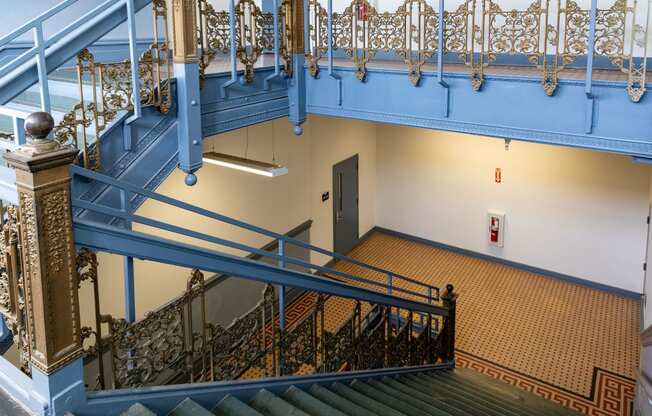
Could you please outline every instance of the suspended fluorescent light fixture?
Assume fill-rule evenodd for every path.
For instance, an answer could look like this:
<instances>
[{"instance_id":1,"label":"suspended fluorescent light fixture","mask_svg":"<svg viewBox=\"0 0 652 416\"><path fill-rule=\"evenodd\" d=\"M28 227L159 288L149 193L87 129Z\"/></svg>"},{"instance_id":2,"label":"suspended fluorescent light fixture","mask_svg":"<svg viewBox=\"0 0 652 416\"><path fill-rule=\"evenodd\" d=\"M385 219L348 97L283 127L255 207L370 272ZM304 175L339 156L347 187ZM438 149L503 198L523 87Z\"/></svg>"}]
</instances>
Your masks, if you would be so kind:
<instances>
[{"instance_id":1,"label":"suspended fluorescent light fixture","mask_svg":"<svg viewBox=\"0 0 652 416\"><path fill-rule=\"evenodd\" d=\"M275 177L284 175L288 173L288 168L283 166L278 165L271 163L254 160L215 152L208 152L203 154L203 162L215 165L238 170L268 177Z\"/></svg>"}]
</instances>

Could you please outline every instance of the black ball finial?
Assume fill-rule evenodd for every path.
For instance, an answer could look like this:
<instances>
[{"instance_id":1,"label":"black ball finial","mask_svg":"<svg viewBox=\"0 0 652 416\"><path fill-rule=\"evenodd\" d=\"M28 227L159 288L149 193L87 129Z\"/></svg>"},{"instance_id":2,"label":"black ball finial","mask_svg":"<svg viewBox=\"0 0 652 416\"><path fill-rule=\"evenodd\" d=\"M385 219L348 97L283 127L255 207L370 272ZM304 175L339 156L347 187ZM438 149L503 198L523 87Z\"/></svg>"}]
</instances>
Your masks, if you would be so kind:
<instances>
[{"instance_id":1,"label":"black ball finial","mask_svg":"<svg viewBox=\"0 0 652 416\"><path fill-rule=\"evenodd\" d=\"M447 292L451 292L452 293L454 289L454 286L451 284L447 284L446 287Z\"/></svg>"},{"instance_id":2,"label":"black ball finial","mask_svg":"<svg viewBox=\"0 0 652 416\"><path fill-rule=\"evenodd\" d=\"M37 140L42 140L47 138L47 137L54 128L54 120L50 114L46 112L34 112L25 119L24 127L28 135Z\"/></svg>"}]
</instances>

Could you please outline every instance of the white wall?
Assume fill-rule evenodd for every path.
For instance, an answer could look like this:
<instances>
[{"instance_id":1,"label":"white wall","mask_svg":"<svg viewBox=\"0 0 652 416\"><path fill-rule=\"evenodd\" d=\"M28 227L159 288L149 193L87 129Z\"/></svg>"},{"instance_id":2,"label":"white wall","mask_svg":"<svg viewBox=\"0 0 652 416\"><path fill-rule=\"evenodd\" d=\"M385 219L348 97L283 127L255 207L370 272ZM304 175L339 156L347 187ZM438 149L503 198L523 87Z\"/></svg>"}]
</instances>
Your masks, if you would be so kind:
<instances>
[{"instance_id":1,"label":"white wall","mask_svg":"<svg viewBox=\"0 0 652 416\"><path fill-rule=\"evenodd\" d=\"M360 236L375 226L375 124L357 121L332 119L313 116L305 125L303 136L297 137L292 134L292 125L285 119L267 123L249 127L248 158L271 161L274 142L277 163L289 167L289 174L272 179L207 164L197 172L198 182L194 187L187 187L183 181L185 174L177 170L158 188L158 192L204 208L282 233L310 219L314 221L310 233L313 244L329 249L333 246L332 198L325 202L321 201L322 192L332 192L332 166L358 153L360 158ZM135 260L137 315L141 318L144 313L172 299L184 290L189 270L156 263ZM253 246L259 247L270 241L251 233L215 222L149 201L138 210L138 214ZM100 256L101 311L119 317L123 316L123 257L104 254ZM243 156L246 144L246 128L205 139L205 149ZM90 310L90 291L81 296L83 310ZM313 255L311 261L323 264L331 259ZM211 247L240 255L247 254L215 246ZM190 239L182 240L208 247L208 244ZM135 226L134 229L152 232L149 228ZM81 314L90 323L90 314ZM157 230L156 235L169 236Z\"/></svg>"},{"instance_id":2,"label":"white wall","mask_svg":"<svg viewBox=\"0 0 652 416\"><path fill-rule=\"evenodd\" d=\"M630 157L514 141L507 153L501 140L419 129L379 125L377 141L378 195L376 204L378 225L431 240L604 284L642 293L647 229L645 219L648 213L650 189L650 171L649 166L634 164ZM487 212L490 208L506 213L505 248L490 247L487 241ZM503 184L494 184L493 177L496 166L503 169Z\"/></svg>"}]
</instances>

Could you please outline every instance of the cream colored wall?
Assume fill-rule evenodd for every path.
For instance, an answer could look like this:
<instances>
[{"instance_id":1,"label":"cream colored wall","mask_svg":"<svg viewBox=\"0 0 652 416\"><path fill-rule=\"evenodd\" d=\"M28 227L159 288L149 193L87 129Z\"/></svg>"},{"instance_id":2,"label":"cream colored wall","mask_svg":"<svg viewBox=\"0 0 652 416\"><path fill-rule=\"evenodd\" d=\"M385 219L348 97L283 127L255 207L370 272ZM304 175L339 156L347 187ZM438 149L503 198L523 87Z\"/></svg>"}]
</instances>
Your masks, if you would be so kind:
<instances>
[{"instance_id":1,"label":"cream colored wall","mask_svg":"<svg viewBox=\"0 0 652 416\"><path fill-rule=\"evenodd\" d=\"M502 140L412 128L379 125L377 141L378 193L376 204L378 225L439 242L620 288L642 293L647 229L645 221L648 212L650 189L650 170L648 166L633 163L630 157L514 141L507 153ZM506 212L505 248L489 247L487 232L487 212L491 209ZM503 184L495 184L493 178L496 166L503 169Z\"/></svg>"},{"instance_id":2,"label":"cream colored wall","mask_svg":"<svg viewBox=\"0 0 652 416\"><path fill-rule=\"evenodd\" d=\"M366 232L375 225L375 124L358 121L311 117L304 127L304 135L299 137L292 135L292 125L285 119L258 125L248 128L248 158L271 161L274 146L277 162L289 167L289 174L272 179L207 164L197 172L198 182L194 187L187 187L183 182L184 174L176 169L162 184L156 192L253 224L282 233L309 219L313 220L311 235L312 244L332 249L332 198L325 202L320 201L324 191L332 192L332 165L359 153L360 159L360 235ZM137 316L142 317L144 313L172 299L184 290L189 270L157 263L135 260L135 289L137 296ZM156 203L149 200L138 210L138 214L256 247L262 246L270 240L248 232ZM100 254L100 293L109 294L102 297L101 312L123 317L123 258L115 255ZM205 149L241 156L245 153L247 130L241 129L205 139ZM184 242L200 244L240 255L247 254L183 237ZM82 310L91 311L90 292L82 294ZM136 225L136 229L167 237L171 234ZM316 255L311 260L322 264L329 260ZM84 321L89 323L93 313L82 313Z\"/></svg>"}]
</instances>

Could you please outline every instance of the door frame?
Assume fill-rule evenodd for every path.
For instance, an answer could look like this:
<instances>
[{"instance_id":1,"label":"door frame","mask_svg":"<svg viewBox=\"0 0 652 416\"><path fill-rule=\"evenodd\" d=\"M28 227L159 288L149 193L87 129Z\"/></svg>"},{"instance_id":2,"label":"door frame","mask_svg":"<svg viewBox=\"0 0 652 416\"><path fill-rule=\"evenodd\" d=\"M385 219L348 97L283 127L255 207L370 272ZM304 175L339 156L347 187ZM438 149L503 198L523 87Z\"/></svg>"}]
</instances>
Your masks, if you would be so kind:
<instances>
[{"instance_id":1,"label":"door frame","mask_svg":"<svg viewBox=\"0 0 652 416\"><path fill-rule=\"evenodd\" d=\"M337 198L335 182L336 184L336 175L335 170L337 165L354 159L356 168L355 174L356 206L358 227L355 231L356 241L354 246L358 244L360 240L359 227L359 154L357 153L351 156L333 164L332 167L332 216L333 238L333 252L336 252L337 222L337 203L336 196Z\"/></svg>"}]
</instances>

